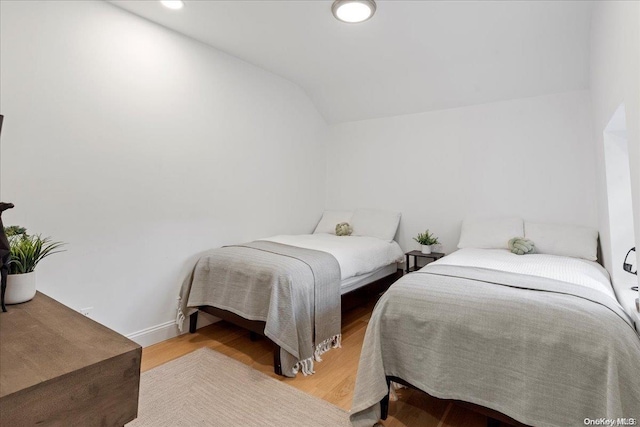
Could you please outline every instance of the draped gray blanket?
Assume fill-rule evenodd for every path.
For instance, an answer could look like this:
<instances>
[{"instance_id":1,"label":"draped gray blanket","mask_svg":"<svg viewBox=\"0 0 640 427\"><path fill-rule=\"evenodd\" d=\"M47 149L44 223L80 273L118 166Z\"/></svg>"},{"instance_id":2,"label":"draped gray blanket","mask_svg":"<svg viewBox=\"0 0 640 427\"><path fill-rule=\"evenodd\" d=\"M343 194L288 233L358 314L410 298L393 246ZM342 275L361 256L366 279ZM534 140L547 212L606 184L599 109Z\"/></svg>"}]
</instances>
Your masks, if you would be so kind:
<instances>
[{"instance_id":1,"label":"draped gray blanket","mask_svg":"<svg viewBox=\"0 0 640 427\"><path fill-rule=\"evenodd\" d=\"M540 426L583 426L585 419L629 417L640 418L640 340L627 315L616 302L604 293L576 285L544 278L470 267L435 265L408 275L391 286L377 304L368 326L358 369L351 419L354 426L372 426L380 417L380 400L388 393L385 375L399 377L435 397L470 402L499 411L527 425Z\"/></svg>"},{"instance_id":2,"label":"draped gray blanket","mask_svg":"<svg viewBox=\"0 0 640 427\"><path fill-rule=\"evenodd\" d=\"M177 323L181 331L188 308L208 305L232 312L247 319L266 322L265 335L281 347L281 361L283 373L288 376L294 376L301 370L305 375L314 373L312 362L321 360L320 355L332 348L340 346L341 334L341 322L340 267L336 259L328 253L265 241L256 241L247 244L225 247L209 251L200 258L191 274L184 280L180 294Z\"/></svg>"}]
</instances>

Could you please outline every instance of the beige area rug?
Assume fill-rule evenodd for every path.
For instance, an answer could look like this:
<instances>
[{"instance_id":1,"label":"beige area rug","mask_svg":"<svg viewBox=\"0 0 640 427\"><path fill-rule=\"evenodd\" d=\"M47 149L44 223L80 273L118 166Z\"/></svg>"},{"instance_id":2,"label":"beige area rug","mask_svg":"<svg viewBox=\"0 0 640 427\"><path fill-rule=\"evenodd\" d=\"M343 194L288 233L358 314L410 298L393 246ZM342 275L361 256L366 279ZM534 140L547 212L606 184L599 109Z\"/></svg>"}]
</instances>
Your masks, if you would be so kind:
<instances>
[{"instance_id":1,"label":"beige area rug","mask_svg":"<svg viewBox=\"0 0 640 427\"><path fill-rule=\"evenodd\" d=\"M274 426L281 427L297 426L306 427L333 427L350 426L347 412L327 402L309 395L208 348L203 348L144 373L141 378L138 418L125 426L130 427L230 426L262 427Z\"/></svg>"}]
</instances>

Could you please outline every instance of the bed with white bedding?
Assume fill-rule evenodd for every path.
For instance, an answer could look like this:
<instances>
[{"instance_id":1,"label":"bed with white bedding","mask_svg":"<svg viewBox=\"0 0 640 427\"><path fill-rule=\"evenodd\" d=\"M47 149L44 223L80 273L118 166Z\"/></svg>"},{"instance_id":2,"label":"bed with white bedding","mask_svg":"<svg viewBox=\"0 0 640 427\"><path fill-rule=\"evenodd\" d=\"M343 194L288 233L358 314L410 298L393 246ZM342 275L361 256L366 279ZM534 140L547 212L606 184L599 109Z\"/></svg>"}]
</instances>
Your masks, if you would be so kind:
<instances>
[{"instance_id":1,"label":"bed with white bedding","mask_svg":"<svg viewBox=\"0 0 640 427\"><path fill-rule=\"evenodd\" d=\"M341 289L343 283L354 283L353 278L362 278L381 268L393 266L402 261L403 253L399 245L394 241L384 240L376 237L362 236L337 236L333 234L320 233L305 235L280 235L267 238L261 240L272 242L329 253L338 261L340 268ZM352 291L354 286L348 286Z\"/></svg>"},{"instance_id":2,"label":"bed with white bedding","mask_svg":"<svg viewBox=\"0 0 640 427\"><path fill-rule=\"evenodd\" d=\"M546 254L516 255L505 249L466 248L457 251L397 281L378 302L369 323L360 360L351 417L354 426L373 426L382 415L388 402L389 381L401 381L438 398L462 401L498 412L526 425L545 426L583 426L585 419L640 418L640 340L631 320L616 300L607 272L596 262L570 257Z\"/></svg>"},{"instance_id":3,"label":"bed with white bedding","mask_svg":"<svg viewBox=\"0 0 640 427\"><path fill-rule=\"evenodd\" d=\"M198 310L202 310L269 338L277 345L274 355L274 370L281 375L294 376L299 372L311 375L314 371L314 361L321 361L321 354L340 345L341 296L365 286L383 282L388 286L396 277L397 263L402 260L403 252L393 239L399 220L399 215L388 216L375 212L374 218L383 229L365 226L377 223L364 221L359 229L362 234L349 236L338 236L319 230L310 235L280 235L240 245L234 245L208 251L198 261L192 272L185 280L181 289L177 320L179 327L190 315L190 331L195 331Z\"/></svg>"}]
</instances>

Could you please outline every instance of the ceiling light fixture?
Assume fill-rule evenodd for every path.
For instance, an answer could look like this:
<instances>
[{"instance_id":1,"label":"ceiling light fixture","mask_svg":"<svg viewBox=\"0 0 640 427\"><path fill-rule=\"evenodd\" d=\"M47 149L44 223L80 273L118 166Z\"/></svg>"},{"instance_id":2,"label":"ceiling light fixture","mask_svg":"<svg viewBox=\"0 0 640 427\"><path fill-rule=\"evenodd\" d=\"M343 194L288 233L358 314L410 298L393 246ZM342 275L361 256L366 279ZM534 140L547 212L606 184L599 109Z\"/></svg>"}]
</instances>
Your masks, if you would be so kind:
<instances>
[{"instance_id":1,"label":"ceiling light fixture","mask_svg":"<svg viewBox=\"0 0 640 427\"><path fill-rule=\"evenodd\" d=\"M371 18L374 14L376 10L376 4L374 0L334 0L332 7L332 13L340 21L348 23L358 23L363 22Z\"/></svg>"},{"instance_id":2,"label":"ceiling light fixture","mask_svg":"<svg viewBox=\"0 0 640 427\"><path fill-rule=\"evenodd\" d=\"M177 10L182 9L184 6L184 2L181 0L160 0L161 4L170 9Z\"/></svg>"}]
</instances>

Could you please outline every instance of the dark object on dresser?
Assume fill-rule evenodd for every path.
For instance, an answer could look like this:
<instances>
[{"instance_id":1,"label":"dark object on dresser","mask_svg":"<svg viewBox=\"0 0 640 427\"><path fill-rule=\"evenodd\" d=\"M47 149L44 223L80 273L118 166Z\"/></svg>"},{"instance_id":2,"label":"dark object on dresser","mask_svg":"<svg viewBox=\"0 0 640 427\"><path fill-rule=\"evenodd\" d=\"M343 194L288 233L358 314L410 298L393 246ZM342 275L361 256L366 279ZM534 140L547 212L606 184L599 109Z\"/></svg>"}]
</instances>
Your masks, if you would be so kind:
<instances>
[{"instance_id":1,"label":"dark object on dresser","mask_svg":"<svg viewBox=\"0 0 640 427\"><path fill-rule=\"evenodd\" d=\"M14 207L14 205L10 203L4 203L0 202L0 275L0 287L1 291L0 296L0 304L2 312L7 312L4 301L6 286L6 282L9 268L8 264L10 256L10 249L8 240L5 234L1 216L3 211ZM1 134L4 116L0 114L0 136Z\"/></svg>"},{"instance_id":2,"label":"dark object on dresser","mask_svg":"<svg viewBox=\"0 0 640 427\"><path fill-rule=\"evenodd\" d=\"M397 270L396 272L362 287L354 290L341 296L341 309L343 313L350 309L367 302L371 296L378 296L389 288L389 286L402 276L402 270ZM264 336L265 322L248 320L229 311L210 306L200 306L198 309L250 331L250 336L252 340L256 340L260 336ZM280 359L280 347L274 344L274 372L278 375L283 375ZM189 324L189 333L195 333L197 324L198 311L190 315Z\"/></svg>"},{"instance_id":3,"label":"dark object on dresser","mask_svg":"<svg viewBox=\"0 0 640 427\"><path fill-rule=\"evenodd\" d=\"M6 233L5 235L2 219L2 212L15 206L11 203L0 202L0 302L2 313L7 311L5 304L5 295L7 283L7 278L9 270L10 251L10 247ZM1 131L2 116L0 116L0 129Z\"/></svg>"},{"instance_id":4,"label":"dark object on dresser","mask_svg":"<svg viewBox=\"0 0 640 427\"><path fill-rule=\"evenodd\" d=\"M8 312L1 316L0 331L0 426L99 426L103 427L122 426L137 417L140 373L141 347L128 339L39 292L29 303L16 305Z\"/></svg>"}]
</instances>

